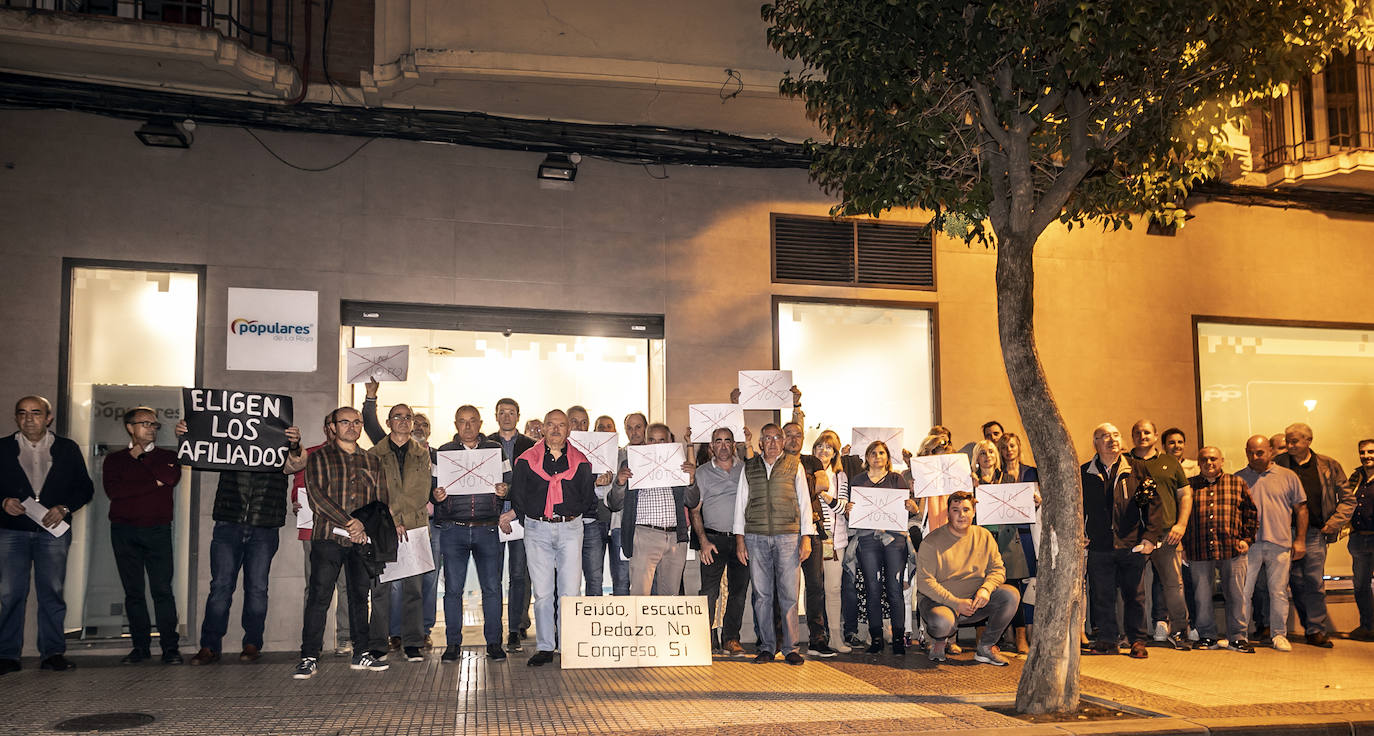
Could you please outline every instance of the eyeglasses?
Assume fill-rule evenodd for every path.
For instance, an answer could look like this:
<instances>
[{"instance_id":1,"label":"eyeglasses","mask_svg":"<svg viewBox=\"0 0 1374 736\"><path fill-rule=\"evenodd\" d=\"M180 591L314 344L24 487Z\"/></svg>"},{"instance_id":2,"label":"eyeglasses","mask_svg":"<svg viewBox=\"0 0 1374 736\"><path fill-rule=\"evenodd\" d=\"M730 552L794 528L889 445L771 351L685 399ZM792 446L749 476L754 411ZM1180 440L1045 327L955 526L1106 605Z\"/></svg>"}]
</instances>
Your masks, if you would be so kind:
<instances>
[{"instance_id":1,"label":"eyeglasses","mask_svg":"<svg viewBox=\"0 0 1374 736\"><path fill-rule=\"evenodd\" d=\"M163 426L160 422L144 420L142 421L129 422L132 425L150 427L154 429L159 429Z\"/></svg>"},{"instance_id":2,"label":"eyeglasses","mask_svg":"<svg viewBox=\"0 0 1374 736\"><path fill-rule=\"evenodd\" d=\"M395 415L390 417L388 421L407 422L413 422L413 417L409 415Z\"/></svg>"},{"instance_id":3,"label":"eyeglasses","mask_svg":"<svg viewBox=\"0 0 1374 736\"><path fill-rule=\"evenodd\" d=\"M355 426L360 426L363 424L362 420L335 420L334 425Z\"/></svg>"}]
</instances>

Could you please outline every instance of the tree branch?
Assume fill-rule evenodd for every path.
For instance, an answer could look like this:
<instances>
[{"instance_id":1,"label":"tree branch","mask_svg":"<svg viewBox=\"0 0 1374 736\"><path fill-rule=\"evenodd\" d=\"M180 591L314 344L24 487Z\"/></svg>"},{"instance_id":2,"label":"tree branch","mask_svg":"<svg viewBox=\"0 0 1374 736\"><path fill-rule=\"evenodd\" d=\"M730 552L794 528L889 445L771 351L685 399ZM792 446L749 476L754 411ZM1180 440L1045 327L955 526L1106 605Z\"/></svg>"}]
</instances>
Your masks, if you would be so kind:
<instances>
[{"instance_id":1,"label":"tree branch","mask_svg":"<svg viewBox=\"0 0 1374 736\"><path fill-rule=\"evenodd\" d=\"M1087 133L1087 126L1090 109L1081 90L1074 88L1069 91L1064 101L1068 115L1069 135L1069 155L1063 168L1049 189L1040 197L1030 224L1031 232L1036 237L1060 215L1067 201L1089 170L1089 137Z\"/></svg>"}]
</instances>

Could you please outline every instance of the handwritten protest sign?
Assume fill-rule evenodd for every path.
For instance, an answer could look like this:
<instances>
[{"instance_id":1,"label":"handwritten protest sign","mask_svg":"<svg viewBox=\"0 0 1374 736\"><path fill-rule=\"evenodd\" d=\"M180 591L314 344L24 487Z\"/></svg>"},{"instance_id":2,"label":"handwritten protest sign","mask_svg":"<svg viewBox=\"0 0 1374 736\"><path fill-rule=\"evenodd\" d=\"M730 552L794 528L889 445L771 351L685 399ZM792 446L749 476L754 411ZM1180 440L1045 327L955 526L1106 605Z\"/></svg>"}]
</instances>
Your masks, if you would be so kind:
<instances>
[{"instance_id":1,"label":"handwritten protest sign","mask_svg":"<svg viewBox=\"0 0 1374 736\"><path fill-rule=\"evenodd\" d=\"M426 573L435 569L435 563L429 537L429 526L406 530L407 539L398 543L397 560L386 564L378 582L385 583Z\"/></svg>"},{"instance_id":2,"label":"handwritten protest sign","mask_svg":"<svg viewBox=\"0 0 1374 736\"><path fill-rule=\"evenodd\" d=\"M903 428L877 427L854 427L851 434L850 454L863 458L868 448L875 441L882 441L887 448L891 460L894 465L904 465L901 454L903 449L904 433Z\"/></svg>"},{"instance_id":3,"label":"handwritten protest sign","mask_svg":"<svg viewBox=\"0 0 1374 736\"><path fill-rule=\"evenodd\" d=\"M705 596L627 596L603 597L563 596L561 600L559 631L561 639L561 665L566 669L686 666L711 666L710 629Z\"/></svg>"},{"instance_id":4,"label":"handwritten protest sign","mask_svg":"<svg viewBox=\"0 0 1374 736\"><path fill-rule=\"evenodd\" d=\"M944 496L957 491L972 491L972 482L971 469L968 456L961 453L920 457L913 457L911 461L911 471L913 482L913 491L916 497Z\"/></svg>"},{"instance_id":5,"label":"handwritten protest sign","mask_svg":"<svg viewBox=\"0 0 1374 736\"><path fill-rule=\"evenodd\" d=\"M908 514L904 504L910 493L905 489L896 489L850 486L850 500L854 505L849 514L848 528L902 531L907 529Z\"/></svg>"},{"instance_id":6,"label":"handwritten protest sign","mask_svg":"<svg viewBox=\"0 0 1374 736\"><path fill-rule=\"evenodd\" d=\"M790 390L793 383L792 370L747 370L738 372L739 405L742 409L753 410L787 410L793 408L793 395Z\"/></svg>"},{"instance_id":7,"label":"handwritten protest sign","mask_svg":"<svg viewBox=\"0 0 1374 736\"><path fill-rule=\"evenodd\" d=\"M981 525L1030 524L1036 522L1034 498L1038 483L1009 483L1007 484L986 484L978 486L975 492L977 502L976 511L977 523Z\"/></svg>"},{"instance_id":8,"label":"handwritten protest sign","mask_svg":"<svg viewBox=\"0 0 1374 736\"><path fill-rule=\"evenodd\" d=\"M744 416L742 406L735 404L690 404L689 409L689 425L692 431L690 442L710 442L715 429L722 428L730 429L736 442L744 442Z\"/></svg>"},{"instance_id":9,"label":"handwritten protest sign","mask_svg":"<svg viewBox=\"0 0 1374 736\"><path fill-rule=\"evenodd\" d=\"M662 443L649 445L631 446L627 447L627 464L632 474L628 484L630 489L672 487L687 485L690 481L688 474L681 469L684 462L683 444L675 443Z\"/></svg>"},{"instance_id":10,"label":"handwritten protest sign","mask_svg":"<svg viewBox=\"0 0 1374 736\"><path fill-rule=\"evenodd\" d=\"M501 448L483 448L481 449L449 450L437 452L438 468L437 485L449 495L469 495L495 492L495 485L503 480L502 452Z\"/></svg>"},{"instance_id":11,"label":"handwritten protest sign","mask_svg":"<svg viewBox=\"0 0 1374 736\"><path fill-rule=\"evenodd\" d=\"M594 474L600 474L605 472L618 470L618 433L611 432L571 431L568 437L568 441L588 458Z\"/></svg>"},{"instance_id":12,"label":"handwritten protest sign","mask_svg":"<svg viewBox=\"0 0 1374 736\"><path fill-rule=\"evenodd\" d=\"M408 372L409 345L396 346L348 348L346 358L346 375L349 383L364 383L370 380L381 382L392 381L406 381Z\"/></svg>"},{"instance_id":13,"label":"handwritten protest sign","mask_svg":"<svg viewBox=\"0 0 1374 736\"><path fill-rule=\"evenodd\" d=\"M293 404L290 396L220 389L184 388L183 392L184 414L188 432L180 438L177 460L196 469L219 470L279 471L286 459L288 442L283 432L292 425Z\"/></svg>"}]
</instances>

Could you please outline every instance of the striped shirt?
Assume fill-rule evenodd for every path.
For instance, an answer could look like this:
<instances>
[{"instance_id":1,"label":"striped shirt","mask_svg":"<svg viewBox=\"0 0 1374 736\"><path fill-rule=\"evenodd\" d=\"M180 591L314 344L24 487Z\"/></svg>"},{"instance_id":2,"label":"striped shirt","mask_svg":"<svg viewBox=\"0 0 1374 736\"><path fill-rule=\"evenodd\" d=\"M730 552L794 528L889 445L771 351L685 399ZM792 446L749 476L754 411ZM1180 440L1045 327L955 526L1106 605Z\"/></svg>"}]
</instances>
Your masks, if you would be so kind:
<instances>
[{"instance_id":1,"label":"striped shirt","mask_svg":"<svg viewBox=\"0 0 1374 736\"><path fill-rule=\"evenodd\" d=\"M311 538L315 541L334 541L344 545L350 544L348 537L335 534L333 529L346 527L353 512L373 501L389 502L388 483L379 458L359 448L351 454L342 450L332 441L310 455L305 470L309 504L316 519Z\"/></svg>"},{"instance_id":2,"label":"striped shirt","mask_svg":"<svg viewBox=\"0 0 1374 736\"><path fill-rule=\"evenodd\" d=\"M1200 474L1189 479L1193 495L1193 506L1183 540L1185 555L1189 561L1208 561L1230 559L1241 554L1236 546L1239 541L1254 544L1258 523L1258 512L1245 481L1229 473L1224 473L1210 481Z\"/></svg>"}]
</instances>

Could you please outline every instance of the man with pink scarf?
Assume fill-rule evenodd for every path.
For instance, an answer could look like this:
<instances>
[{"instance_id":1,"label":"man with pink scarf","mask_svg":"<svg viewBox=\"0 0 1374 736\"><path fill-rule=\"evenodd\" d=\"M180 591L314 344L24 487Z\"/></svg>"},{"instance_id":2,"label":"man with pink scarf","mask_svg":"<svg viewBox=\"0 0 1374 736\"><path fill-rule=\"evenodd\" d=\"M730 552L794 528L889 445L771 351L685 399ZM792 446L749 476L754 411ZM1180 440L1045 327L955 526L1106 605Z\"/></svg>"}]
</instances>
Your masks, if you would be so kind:
<instances>
[{"instance_id":1,"label":"man with pink scarf","mask_svg":"<svg viewBox=\"0 0 1374 736\"><path fill-rule=\"evenodd\" d=\"M564 595L575 596L580 592L583 525L579 519L583 514L594 513L597 500L594 488L595 478L588 459L567 441L569 423L565 412L553 410L544 417L543 439L516 459L513 469L510 497L514 514L524 525L526 556L533 589L537 652L526 663L530 666L540 666L553 660L553 652L557 646L555 616L557 598Z\"/></svg>"}]
</instances>

